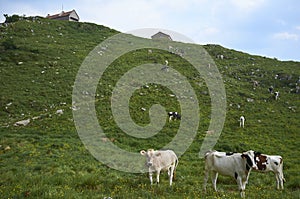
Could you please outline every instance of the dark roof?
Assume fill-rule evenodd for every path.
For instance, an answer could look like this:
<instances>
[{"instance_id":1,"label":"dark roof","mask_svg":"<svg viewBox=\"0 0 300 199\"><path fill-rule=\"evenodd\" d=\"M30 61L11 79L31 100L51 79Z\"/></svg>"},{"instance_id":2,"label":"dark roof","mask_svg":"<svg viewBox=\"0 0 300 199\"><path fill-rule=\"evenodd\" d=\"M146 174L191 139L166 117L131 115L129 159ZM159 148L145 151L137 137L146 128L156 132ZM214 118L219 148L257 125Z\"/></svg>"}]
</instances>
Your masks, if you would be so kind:
<instances>
[{"instance_id":1,"label":"dark roof","mask_svg":"<svg viewBox=\"0 0 300 199\"><path fill-rule=\"evenodd\" d=\"M152 40L154 38L167 38L171 40L172 40L171 36L167 34L160 31L159 32L151 36Z\"/></svg>"},{"instance_id":2,"label":"dark roof","mask_svg":"<svg viewBox=\"0 0 300 199\"><path fill-rule=\"evenodd\" d=\"M53 19L62 18L60 17L65 17L69 16L72 12L75 12L77 16L78 16L75 10L74 9L71 11L66 12L62 11L61 13L53 15L49 15L49 13L46 18Z\"/></svg>"}]
</instances>

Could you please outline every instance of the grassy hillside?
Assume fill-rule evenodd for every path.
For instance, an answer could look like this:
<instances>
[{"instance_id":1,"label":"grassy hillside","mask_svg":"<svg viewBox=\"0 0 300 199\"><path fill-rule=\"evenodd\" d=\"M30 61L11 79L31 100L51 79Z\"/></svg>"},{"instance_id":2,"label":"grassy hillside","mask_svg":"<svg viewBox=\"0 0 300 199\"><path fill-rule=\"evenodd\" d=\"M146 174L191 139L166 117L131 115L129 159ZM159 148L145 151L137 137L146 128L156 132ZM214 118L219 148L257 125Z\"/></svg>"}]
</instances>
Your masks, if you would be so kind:
<instances>
[{"instance_id":1,"label":"grassy hillside","mask_svg":"<svg viewBox=\"0 0 300 199\"><path fill-rule=\"evenodd\" d=\"M119 78L127 71L135 66L146 63L163 63L167 59L170 65L186 76L198 97L201 120L197 134L192 144L180 159L173 188L168 187L166 172L161 177L160 186L150 186L147 174L134 174L121 172L110 168L93 158L80 140L74 124L72 112L72 91L77 72L84 59L92 49L102 41L118 32L103 26L87 23L79 23L49 20L40 18L29 18L0 26L0 180L0 198L102 198L106 197L119 198L234 198L239 197L235 181L228 177L219 177L218 183L219 193L214 193L210 185L206 194L202 192L203 173L204 165L198 154L210 121L210 97L205 82L193 67L178 55L156 49L149 55L148 48L129 53L116 60L107 70L99 82L96 94L97 117L106 134L116 145L125 150L135 152L149 148L159 148L171 141L180 125L179 121L167 123L157 135L147 139L134 138L122 132L114 120L110 107L112 90ZM259 56L255 56L222 47L218 45L205 45L204 47L214 60L221 74L226 88L227 110L224 128L215 149L225 151L245 151L251 149L268 154L278 154L284 157L285 191L275 191L275 178L273 174L261 174L252 172L246 190L246 196L250 198L299 198L300 194L299 140L300 102L299 88L300 62L286 62ZM172 91L162 86L153 84L136 91L130 100L130 113L136 124L145 125L149 123L149 111L139 111L141 106L148 110L153 104L160 103L167 110L178 110L180 106L176 98L170 98ZM280 98L276 102L268 90L271 85L280 92ZM238 118L243 114L246 118L246 128L239 128ZM30 119L28 126L14 126L15 122ZM253 81L259 81L258 87L253 87ZM63 114L56 114L57 110L63 110ZM217 55L223 55L225 59L220 59Z\"/></svg>"}]
</instances>

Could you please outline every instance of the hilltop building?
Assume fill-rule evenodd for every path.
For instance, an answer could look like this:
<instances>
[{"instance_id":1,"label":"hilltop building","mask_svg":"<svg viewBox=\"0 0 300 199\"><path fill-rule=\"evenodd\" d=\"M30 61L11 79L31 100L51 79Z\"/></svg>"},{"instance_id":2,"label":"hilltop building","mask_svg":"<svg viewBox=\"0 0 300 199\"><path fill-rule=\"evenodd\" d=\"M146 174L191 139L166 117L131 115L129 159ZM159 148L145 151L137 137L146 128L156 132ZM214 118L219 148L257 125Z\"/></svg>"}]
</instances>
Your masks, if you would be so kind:
<instances>
[{"instance_id":1,"label":"hilltop building","mask_svg":"<svg viewBox=\"0 0 300 199\"><path fill-rule=\"evenodd\" d=\"M45 17L49 19L62 20L74 21L78 22L79 21L79 17L75 10L74 9L71 11L65 12L63 11L58 14L51 15L49 14Z\"/></svg>"},{"instance_id":2,"label":"hilltop building","mask_svg":"<svg viewBox=\"0 0 300 199\"><path fill-rule=\"evenodd\" d=\"M159 31L159 32L151 36L152 39L167 39L171 41L172 41L172 39L170 35L164 33Z\"/></svg>"}]
</instances>

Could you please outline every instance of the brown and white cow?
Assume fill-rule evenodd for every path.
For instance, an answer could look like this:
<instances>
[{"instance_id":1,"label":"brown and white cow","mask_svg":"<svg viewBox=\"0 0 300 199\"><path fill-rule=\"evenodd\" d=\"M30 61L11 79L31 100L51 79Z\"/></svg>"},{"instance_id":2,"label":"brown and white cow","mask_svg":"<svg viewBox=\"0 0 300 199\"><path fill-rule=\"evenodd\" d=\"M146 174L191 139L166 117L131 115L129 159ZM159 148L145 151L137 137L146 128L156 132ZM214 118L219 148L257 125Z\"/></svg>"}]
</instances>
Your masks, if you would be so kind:
<instances>
[{"instance_id":1,"label":"brown and white cow","mask_svg":"<svg viewBox=\"0 0 300 199\"><path fill-rule=\"evenodd\" d=\"M226 176L230 176L236 179L240 193L241 197L245 197L245 189L248 178L251 170L253 169L257 169L255 162L255 152L251 150L246 152L240 153L229 153L214 151L210 151L206 152L205 157L205 174L203 187L205 191L206 189L209 173L210 171L212 174L212 182L214 190L217 191L216 186L217 179L219 174Z\"/></svg>"},{"instance_id":2,"label":"brown and white cow","mask_svg":"<svg viewBox=\"0 0 300 199\"><path fill-rule=\"evenodd\" d=\"M285 183L285 179L283 173L283 159L281 156L277 155L269 155L258 153L257 152L255 160L258 168L258 170L257 171L265 173L268 172L272 172L275 174L276 180L277 189L284 189L283 184L284 181Z\"/></svg>"},{"instance_id":3,"label":"brown and white cow","mask_svg":"<svg viewBox=\"0 0 300 199\"><path fill-rule=\"evenodd\" d=\"M157 172L157 183L159 183L159 179L160 171L164 170L168 171L169 181L171 187L172 183L173 177L175 170L178 164L178 159L174 151L170 150L158 150L148 149L147 151L143 150L140 151L140 154L146 157L146 166L148 167L149 171L149 176L151 184L152 186L153 182L152 176L153 172Z\"/></svg>"}]
</instances>

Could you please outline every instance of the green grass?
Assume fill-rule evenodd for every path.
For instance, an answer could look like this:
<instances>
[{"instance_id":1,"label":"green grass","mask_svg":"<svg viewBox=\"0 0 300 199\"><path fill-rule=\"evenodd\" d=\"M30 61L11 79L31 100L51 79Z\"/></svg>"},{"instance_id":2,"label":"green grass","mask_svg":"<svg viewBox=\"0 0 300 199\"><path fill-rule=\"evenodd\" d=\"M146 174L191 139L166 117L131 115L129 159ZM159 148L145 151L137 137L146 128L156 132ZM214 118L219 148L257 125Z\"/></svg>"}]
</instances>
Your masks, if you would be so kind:
<instances>
[{"instance_id":1,"label":"green grass","mask_svg":"<svg viewBox=\"0 0 300 199\"><path fill-rule=\"evenodd\" d=\"M34 20L21 20L0 28L0 183L0 198L102 198L106 197L119 198L239 198L237 186L234 180L228 177L220 176L217 185L219 192L215 194L209 182L207 193L202 192L204 163L198 154L210 121L210 97L204 81L194 68L178 56L168 52L156 50L149 56L147 48L125 54L108 67L100 81L96 93L96 101L97 117L107 136L112 139L117 146L125 150L135 152L149 148L159 148L170 142L179 128L180 122L167 123L158 134L148 139L140 139L129 136L120 129L114 120L111 112L110 103L111 92L122 75L135 66L147 63L163 63L166 58L171 65L188 79L198 97L201 120L197 134L192 144L180 158L173 187L169 187L166 173L162 173L160 185L151 186L147 174L133 174L114 170L96 160L85 147L79 138L74 124L72 112L72 91L77 72L84 59L92 49L102 41L118 32L103 26L92 24L57 21L38 18ZM225 151L243 151L251 149L268 154L281 155L284 159L285 190L279 192L275 188L275 175L269 174L251 173L249 183L246 188L246 198L299 198L300 194L299 141L300 95L294 92L300 75L300 62L285 62L274 59L246 54L217 45L203 46L215 61L225 83L227 102L227 110L224 128L215 149ZM147 111L153 104L160 103L168 111L180 109L180 105L176 98L170 98L172 91L163 86L150 84L148 88L141 88L135 91L130 100L130 114L137 124L146 125L150 122L149 111L140 112L140 107L145 107ZM267 91L272 84L281 93L279 101L275 101ZM14 122L31 117L30 125L23 127L15 127ZM240 115L244 115L246 119L245 128L241 129L238 122ZM274 79L277 74L283 77L291 75L290 79ZM253 79L259 81L260 85L254 89L252 83ZM217 54L223 54L226 59L216 59ZM61 116L54 113L61 108L64 112ZM251 98L254 102L248 102L246 98ZM5 150L8 145L11 149Z\"/></svg>"}]
</instances>

